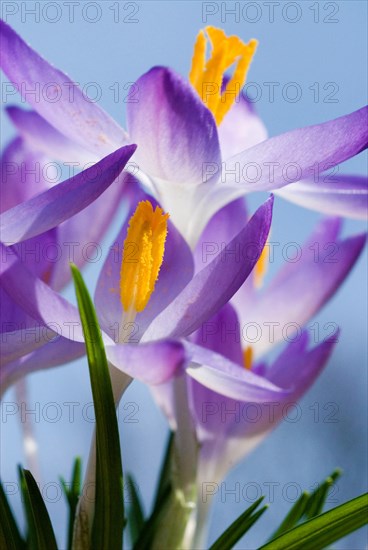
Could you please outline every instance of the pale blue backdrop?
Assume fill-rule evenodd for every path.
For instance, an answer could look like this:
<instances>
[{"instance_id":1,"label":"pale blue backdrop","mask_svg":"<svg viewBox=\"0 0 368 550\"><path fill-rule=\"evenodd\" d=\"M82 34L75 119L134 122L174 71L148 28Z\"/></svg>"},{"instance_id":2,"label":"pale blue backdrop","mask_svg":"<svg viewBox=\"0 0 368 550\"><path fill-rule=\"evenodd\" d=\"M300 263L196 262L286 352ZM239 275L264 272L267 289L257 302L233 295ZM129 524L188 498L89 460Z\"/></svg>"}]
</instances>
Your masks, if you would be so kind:
<instances>
[{"instance_id":1,"label":"pale blue backdrop","mask_svg":"<svg viewBox=\"0 0 368 550\"><path fill-rule=\"evenodd\" d=\"M248 79L256 84L259 96L256 106L272 135L294 128L334 118L357 109L366 103L367 70L367 3L362 1L324 2L201 2L197 1L81 2L28 2L3 2L3 15L39 52L82 84L95 83L102 89L101 105L123 125L125 117L124 101L115 102L112 88L119 88L124 98L129 83L155 64L169 65L184 75L188 73L193 44L197 31L206 24L221 26L227 33L240 35L244 39L258 37L260 45ZM339 465L346 472L330 499L329 507L362 493L366 486L367 387L366 340L367 323L365 258L361 258L348 280L316 320L321 323L334 322L342 328L341 340L325 372L300 404L301 418L297 423L285 422L245 461L232 471L215 500L209 538L214 540L260 491L274 504L238 548L256 548L272 530L291 504L299 487L310 488ZM34 375L29 378L31 407L40 407L40 421L36 424L42 475L41 483L58 536L61 549L65 547L66 506L56 487L59 474L69 477L72 459L76 455L87 456L93 425L81 411L91 400L85 361L78 361L64 368ZM125 468L136 475L145 504L149 505L154 485L153 471L157 470L166 433L166 422L155 407L146 388L134 383L124 400L134 404L119 411ZM293 240L301 243L321 216L277 199L275 207L274 238L282 242ZM15 465L23 459L18 418L14 416L3 421L1 433L2 453L1 457L2 479L11 484L16 480ZM337 549L361 549L366 547L366 532L362 530L333 545ZM364 173L367 157L363 154L341 166L341 171ZM93 289L100 264L91 264L85 272L89 286ZM47 407L56 402L62 410L62 418L53 424L46 420L56 412ZM2 146L15 133L3 118ZM345 234L364 230L364 223L346 222ZM117 218L104 243L105 251L119 226ZM295 89L290 83L297 83L301 99L295 102L289 101ZM67 403L75 402L75 418L69 421ZM269 95L270 82L278 82L273 102ZM19 494L11 499L20 516ZM327 422L333 406L337 422ZM242 491L240 497L227 491L237 487ZM15 401L11 391L5 395L5 402ZM69 288L66 295L74 300L73 290ZM8 492L18 492L13 485L8 485ZM252 198L252 207L260 202L260 198Z\"/></svg>"}]
</instances>

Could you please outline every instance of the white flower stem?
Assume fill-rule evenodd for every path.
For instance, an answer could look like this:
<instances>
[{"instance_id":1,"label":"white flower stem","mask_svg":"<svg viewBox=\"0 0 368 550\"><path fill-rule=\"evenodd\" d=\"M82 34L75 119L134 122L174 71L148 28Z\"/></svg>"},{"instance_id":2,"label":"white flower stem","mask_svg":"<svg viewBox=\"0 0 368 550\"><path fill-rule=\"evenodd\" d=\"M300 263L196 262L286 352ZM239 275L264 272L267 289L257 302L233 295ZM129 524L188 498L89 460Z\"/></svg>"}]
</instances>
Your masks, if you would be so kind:
<instances>
[{"instance_id":1,"label":"white flower stem","mask_svg":"<svg viewBox=\"0 0 368 550\"><path fill-rule=\"evenodd\" d=\"M191 548L191 535L195 530L190 522L195 512L197 496L197 488L196 483L198 446L189 405L185 374L173 379L175 415L177 422L177 428L174 441L171 476L172 480L173 490L163 514L163 518L152 545L152 550L161 550L165 548L185 550Z\"/></svg>"}]
</instances>

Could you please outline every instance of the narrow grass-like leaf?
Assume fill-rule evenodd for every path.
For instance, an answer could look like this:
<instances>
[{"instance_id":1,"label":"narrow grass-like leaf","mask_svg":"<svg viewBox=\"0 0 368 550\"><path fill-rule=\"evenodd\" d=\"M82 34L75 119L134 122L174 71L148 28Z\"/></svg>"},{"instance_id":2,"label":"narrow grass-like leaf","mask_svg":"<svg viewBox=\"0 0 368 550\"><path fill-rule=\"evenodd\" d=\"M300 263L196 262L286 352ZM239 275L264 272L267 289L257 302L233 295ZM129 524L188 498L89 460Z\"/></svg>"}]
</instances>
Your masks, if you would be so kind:
<instances>
[{"instance_id":1,"label":"narrow grass-like leaf","mask_svg":"<svg viewBox=\"0 0 368 550\"><path fill-rule=\"evenodd\" d=\"M231 550L238 540L246 533L265 511L269 506L265 506L256 512L255 511L263 500L265 497L261 497L240 516L233 522L230 526L215 542L210 548L210 550Z\"/></svg>"},{"instance_id":2,"label":"narrow grass-like leaf","mask_svg":"<svg viewBox=\"0 0 368 550\"><path fill-rule=\"evenodd\" d=\"M172 453L174 438L174 432L170 431L167 443L163 462L161 468L153 508L154 512L157 507L159 507L162 501L162 497L165 495L167 498L167 488L171 486L171 467Z\"/></svg>"},{"instance_id":3,"label":"narrow grass-like leaf","mask_svg":"<svg viewBox=\"0 0 368 550\"><path fill-rule=\"evenodd\" d=\"M95 512L92 533L92 547L101 550L121 550L122 546L124 519L123 479L118 427L113 394L106 355L97 318L93 304L81 275L76 266L71 266L85 339L96 419L96 487Z\"/></svg>"},{"instance_id":4,"label":"narrow grass-like leaf","mask_svg":"<svg viewBox=\"0 0 368 550\"><path fill-rule=\"evenodd\" d=\"M147 521L146 521L138 539L134 545L133 550L148 550L151 548L152 540L154 540L155 533L161 521L165 514L166 509L165 506L169 499L171 494L171 486L167 486L162 494L160 502L161 504L154 509L151 515Z\"/></svg>"},{"instance_id":5,"label":"narrow grass-like leaf","mask_svg":"<svg viewBox=\"0 0 368 550\"><path fill-rule=\"evenodd\" d=\"M19 531L11 509L7 498L1 482L0 483L0 547L9 550L21 550L25 549L25 542L22 538Z\"/></svg>"},{"instance_id":6,"label":"narrow grass-like leaf","mask_svg":"<svg viewBox=\"0 0 368 550\"><path fill-rule=\"evenodd\" d=\"M342 475L342 469L335 469L333 473L310 494L307 491L303 492L299 499L295 503L277 530L272 535L269 540L272 540L287 531L293 528L300 521L304 518L309 519L318 515L321 513L330 489L336 480Z\"/></svg>"},{"instance_id":7,"label":"narrow grass-like leaf","mask_svg":"<svg viewBox=\"0 0 368 550\"><path fill-rule=\"evenodd\" d=\"M21 489L23 498L28 530L28 535L27 548L30 550L57 550L57 545L51 522L44 502L37 484L30 471L24 469L19 466L19 473Z\"/></svg>"},{"instance_id":8,"label":"narrow grass-like leaf","mask_svg":"<svg viewBox=\"0 0 368 550\"><path fill-rule=\"evenodd\" d=\"M363 526L368 523L368 492L318 516L313 518L270 541L258 550L320 550Z\"/></svg>"},{"instance_id":9,"label":"narrow grass-like leaf","mask_svg":"<svg viewBox=\"0 0 368 550\"><path fill-rule=\"evenodd\" d=\"M170 432L167 443L163 461L161 467L153 506L150 517L146 520L138 538L135 542L134 546L134 550L148 550L150 546L151 542L154 538L156 530L163 516L165 510L165 506L171 494L172 489L171 482L171 465L174 436L174 432Z\"/></svg>"},{"instance_id":10,"label":"narrow grass-like leaf","mask_svg":"<svg viewBox=\"0 0 368 550\"><path fill-rule=\"evenodd\" d=\"M292 507L287 515L279 527L273 535L272 534L271 540L279 536L283 533L294 527L300 520L304 514L307 505L310 497L309 493L305 491L301 495Z\"/></svg>"},{"instance_id":11,"label":"narrow grass-like leaf","mask_svg":"<svg viewBox=\"0 0 368 550\"><path fill-rule=\"evenodd\" d=\"M134 544L137 540L143 528L145 522L144 517L144 512L140 497L138 492L136 488L136 484L133 476L128 474L127 478L129 490L130 504L128 515L128 524L132 542Z\"/></svg>"},{"instance_id":12,"label":"narrow grass-like leaf","mask_svg":"<svg viewBox=\"0 0 368 550\"><path fill-rule=\"evenodd\" d=\"M329 493L330 489L338 478L341 476L342 472L340 469L336 469L311 495L305 511L305 514L308 520L318 515L322 512L325 503Z\"/></svg>"},{"instance_id":13,"label":"narrow grass-like leaf","mask_svg":"<svg viewBox=\"0 0 368 550\"><path fill-rule=\"evenodd\" d=\"M63 478L60 479L69 507L68 534L68 550L71 550L72 546L75 516L79 498L81 491L81 472L82 468L81 464L81 460L78 456L75 460L73 468L71 483L70 488Z\"/></svg>"}]
</instances>

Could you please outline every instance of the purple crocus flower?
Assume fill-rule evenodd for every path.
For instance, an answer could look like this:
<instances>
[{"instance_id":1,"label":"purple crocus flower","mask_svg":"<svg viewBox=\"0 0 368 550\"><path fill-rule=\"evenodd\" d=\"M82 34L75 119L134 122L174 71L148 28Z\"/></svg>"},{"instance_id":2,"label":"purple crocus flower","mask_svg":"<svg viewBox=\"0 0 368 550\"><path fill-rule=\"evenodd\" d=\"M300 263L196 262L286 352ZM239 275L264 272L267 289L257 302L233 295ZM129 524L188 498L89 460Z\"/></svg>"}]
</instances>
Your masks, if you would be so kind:
<instances>
[{"instance_id":1,"label":"purple crocus flower","mask_svg":"<svg viewBox=\"0 0 368 550\"><path fill-rule=\"evenodd\" d=\"M338 330L316 346L309 344L308 332L301 329L323 306L338 289L358 259L366 240L365 234L343 239L339 237L341 219L327 218L322 221L302 248L301 258L298 262L285 264L265 288L258 288L257 269L253 271L231 301L227 304L193 334L187 347L193 345L199 350L213 351L217 361L226 363L226 369L231 368L234 375L245 371L254 375L257 386L264 382L271 382L286 392L282 397L261 399L248 388L239 399L233 399L208 384L204 385L197 378L195 364L192 372L188 369L183 377L180 390L175 389L173 380L152 389L156 400L168 418L171 428L176 431L177 445L182 449L179 466L192 475L186 482L187 497L195 500L194 511L189 520L182 548L205 548L206 520L213 492L202 493L207 488L216 486L234 465L251 452L282 419L285 410L302 397L325 367L338 339ZM236 232L241 219L248 219L244 201L239 199L220 210L210 221L200 238L194 253L196 269L202 269L214 252ZM288 346L268 365L262 356L282 341L286 325L294 329L287 332ZM259 337L248 342L245 329L250 326L259 328ZM197 350L196 359L205 369L206 357ZM327 245L333 243L336 254L333 262L328 261L331 250ZM318 256L309 248L312 243L318 246ZM192 451L186 453L185 446Z\"/></svg>"},{"instance_id":2,"label":"purple crocus flower","mask_svg":"<svg viewBox=\"0 0 368 550\"><path fill-rule=\"evenodd\" d=\"M229 83L242 86L256 46L255 40L245 45L237 37L227 37L218 29L207 26L206 30L212 49L212 56L206 61L205 35L201 32L196 43L189 83L167 67L155 67L138 79L134 89L139 91L138 102L128 104L127 117L128 133L119 126L97 105L89 101L67 76L39 56L5 23L1 21L2 68L21 93L36 81L43 87L53 83L58 100L54 103L30 99L31 106L39 114L14 109L9 112L20 133L54 158L69 154L74 144L98 158L132 141L139 146L134 159L138 167L136 175L170 214L172 220L193 247L200 232L214 213L233 200L249 192L286 189L282 194L306 206L347 216L361 217L366 215L366 182L348 177L336 183L311 184L309 179L361 152L367 145L367 107L328 122L296 130L268 139L258 131L253 139L242 141L247 124L260 127L242 99L230 109L234 99L228 101L229 89L221 94L222 78L227 69L235 60L238 65ZM250 166L256 167L256 175L247 173ZM209 84L218 88L212 92L207 91ZM241 110L243 115L237 122L237 115ZM294 170L287 170L293 164Z\"/></svg>"},{"instance_id":3,"label":"purple crocus flower","mask_svg":"<svg viewBox=\"0 0 368 550\"><path fill-rule=\"evenodd\" d=\"M256 263L266 241L271 221L272 199L269 199L226 247L205 268L194 275L192 254L187 244L170 221L164 259L156 286L148 305L133 318L132 333L130 317L122 320L122 309L119 294L121 256L129 222L125 222L101 272L96 291L95 302L105 342L107 355L111 364L126 373L125 384L129 383L133 376L149 384L160 384L172 377L179 367L188 360L188 350L177 339L188 336L227 302L244 282ZM45 283L21 261L14 248L2 246L1 283L2 291L6 297L2 311L4 321L2 325L3 334L2 363L1 373L3 390L18 378L38 369L60 365L82 355L84 351L83 336L77 309ZM220 372L217 362L208 369L214 379L219 378L223 385L223 377L228 378L227 394L234 397L240 396L242 384L248 385L253 376L245 372L239 379ZM245 254L239 262L230 252L233 245L239 247ZM206 383L206 372L198 368L198 377ZM147 195L140 191L139 196L147 200ZM121 337L122 326L128 336ZM268 385L269 391L274 391L273 385ZM247 256L248 248L252 252Z\"/></svg>"},{"instance_id":4,"label":"purple crocus flower","mask_svg":"<svg viewBox=\"0 0 368 550\"><path fill-rule=\"evenodd\" d=\"M234 376L234 366L224 358L181 340L198 329L203 323L225 305L243 283L258 260L267 238L271 222L273 201L271 197L255 214L249 222L207 266L194 275L193 256L187 243L170 222L165 247L165 258L160 269L153 251L150 259L145 253L162 246L153 239L149 247L145 249L145 240L135 242L134 235L149 234L149 224L143 218L141 228L135 229L132 221L139 209L130 220L125 223L103 267L96 290L95 302L110 365L116 401L134 377L152 386L165 383L183 370L190 369L202 383L222 391L232 399L240 399L244 391L251 391L258 400L285 395L284 389L263 381L257 386L254 374L239 370ZM2 311L3 318L1 384L3 390L18 378L41 368L47 368L63 364L84 354L84 341L77 309L45 283L21 261L15 249L1 245L2 258L0 279L2 292L5 298ZM157 285L149 283L154 291L146 307L136 307L133 317L131 305L122 304L118 296L128 295L128 301L137 299L141 291L135 281L143 278L144 288L146 281L145 270L156 265L160 271ZM129 250L130 244L138 254L137 271L132 274L121 269L121 250ZM231 253L232 247L239 247L243 252L241 262ZM144 192L135 192L144 200L140 205L151 204ZM81 506L89 518L91 513L87 503ZM156 231L157 222L151 217L151 230ZM124 279L128 285L134 284L124 291ZM92 467L87 475L92 475Z\"/></svg>"}]
</instances>

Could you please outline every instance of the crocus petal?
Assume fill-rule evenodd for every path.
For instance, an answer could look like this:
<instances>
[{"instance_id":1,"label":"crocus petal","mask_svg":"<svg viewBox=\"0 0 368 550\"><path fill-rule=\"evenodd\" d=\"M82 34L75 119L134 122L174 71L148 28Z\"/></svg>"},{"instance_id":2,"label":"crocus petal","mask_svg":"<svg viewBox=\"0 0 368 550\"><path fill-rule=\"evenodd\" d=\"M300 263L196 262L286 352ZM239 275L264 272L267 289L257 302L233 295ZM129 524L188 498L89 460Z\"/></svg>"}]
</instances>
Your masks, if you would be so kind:
<instances>
[{"instance_id":1,"label":"crocus petal","mask_svg":"<svg viewBox=\"0 0 368 550\"><path fill-rule=\"evenodd\" d=\"M1 215L1 233L3 242L16 243L30 238L51 229L80 211L100 196L103 191L108 188L123 169L126 163L135 150L135 146L131 145L120 149L106 157L98 163L77 175L34 197L12 208Z\"/></svg>"},{"instance_id":2,"label":"crocus petal","mask_svg":"<svg viewBox=\"0 0 368 550\"><path fill-rule=\"evenodd\" d=\"M267 139L267 131L264 124L255 111L254 103L251 103L244 93L241 93L219 126L218 131L221 153L223 159L227 159Z\"/></svg>"},{"instance_id":3,"label":"crocus petal","mask_svg":"<svg viewBox=\"0 0 368 550\"><path fill-rule=\"evenodd\" d=\"M95 154L92 154L77 143L69 139L63 134L57 130L35 111L25 110L16 106L9 106L5 109L11 120L16 127L20 135L30 143L34 149L41 152L51 159L67 162L79 163L78 169L83 169L86 163L95 162L99 159Z\"/></svg>"},{"instance_id":4,"label":"crocus petal","mask_svg":"<svg viewBox=\"0 0 368 550\"><path fill-rule=\"evenodd\" d=\"M242 192L274 190L308 177L314 176L356 155L367 147L368 141L367 106L348 115L320 124L294 130L269 139L228 159L224 164L221 180L224 188L228 185L237 188L240 197Z\"/></svg>"},{"instance_id":5,"label":"crocus petal","mask_svg":"<svg viewBox=\"0 0 368 550\"><path fill-rule=\"evenodd\" d=\"M26 267L20 260L14 251L10 247L6 247L0 242L1 263L0 280L2 287L12 300L18 304L25 312L42 326L50 327L51 331L75 341L83 342L84 341L78 309L71 304L39 279L30 271ZM36 333L32 338L36 345L38 337Z\"/></svg>"},{"instance_id":6,"label":"crocus petal","mask_svg":"<svg viewBox=\"0 0 368 550\"><path fill-rule=\"evenodd\" d=\"M286 186L279 190L277 194L289 201L304 207L330 215L334 215L356 219L366 220L368 215L368 182L366 177L363 176L337 175L335 176L322 176L322 181L316 183L313 179L305 180Z\"/></svg>"},{"instance_id":7,"label":"crocus petal","mask_svg":"<svg viewBox=\"0 0 368 550\"><path fill-rule=\"evenodd\" d=\"M270 414L270 406L266 404L261 412L259 422L252 422L241 424L234 423L230 434L235 437L253 436L262 432L267 432L274 427L282 418L285 405L292 405L302 397L311 386L319 375L327 363L338 339L338 331L314 348L308 349L308 334L305 330L300 336L297 341L290 343L274 362L267 368L266 379L277 385L282 385L290 390L290 394L284 398L274 402L273 414Z\"/></svg>"},{"instance_id":8,"label":"crocus petal","mask_svg":"<svg viewBox=\"0 0 368 550\"><path fill-rule=\"evenodd\" d=\"M1 203L0 207L1 213L29 199L35 195L49 188L49 184L45 179L42 167L47 160L45 156L37 152L32 151L22 138L18 137L11 141L1 156Z\"/></svg>"},{"instance_id":9,"label":"crocus petal","mask_svg":"<svg viewBox=\"0 0 368 550\"><path fill-rule=\"evenodd\" d=\"M137 342L146 328L157 315L172 302L193 277L193 261L192 254L187 244L173 225L169 220L167 237L165 245L164 259L154 291L145 309L136 316L134 329L131 335ZM141 200L149 200L155 208L156 201L135 186L136 195L124 224L117 236L101 271L96 288L95 299L96 308L103 329L114 338L113 333L122 322L122 308L120 298L120 276L123 248L130 217L136 208L137 203Z\"/></svg>"},{"instance_id":10,"label":"crocus petal","mask_svg":"<svg viewBox=\"0 0 368 550\"><path fill-rule=\"evenodd\" d=\"M180 342L167 340L165 341L137 345L131 344L125 344L107 345L106 350L107 358L111 364L126 374L143 382L149 385L161 384L172 378L175 374L180 372L186 361L186 352L184 347Z\"/></svg>"},{"instance_id":11,"label":"crocus petal","mask_svg":"<svg viewBox=\"0 0 368 550\"><path fill-rule=\"evenodd\" d=\"M201 346L218 354L238 365L240 369L244 369L242 347L241 349L240 325L238 317L234 309L230 304L226 304L216 315L203 324L201 328L192 335L191 339L196 345ZM217 434L226 431L226 427L228 420L228 415L221 413L221 400L224 396L213 391L189 376L188 379L188 390L191 397L191 405L193 409L193 413L196 418L197 434L199 441L203 441L206 437L207 431L212 432L217 430ZM222 415L221 422L218 420ZM167 405L165 409L170 409Z\"/></svg>"},{"instance_id":12,"label":"crocus petal","mask_svg":"<svg viewBox=\"0 0 368 550\"><path fill-rule=\"evenodd\" d=\"M22 261L30 271L45 282L49 283L53 275L54 270L57 263L54 258L53 255L57 257L58 252L54 252L58 250L59 243L58 242L58 228L54 228L33 238L16 244L12 247Z\"/></svg>"},{"instance_id":13,"label":"crocus petal","mask_svg":"<svg viewBox=\"0 0 368 550\"><path fill-rule=\"evenodd\" d=\"M198 345L222 355L233 362L243 366L243 354L241 346L240 331L240 325L238 317L234 308L228 303L211 318L204 323L197 332L193 334L191 340Z\"/></svg>"},{"instance_id":14,"label":"crocus petal","mask_svg":"<svg viewBox=\"0 0 368 550\"><path fill-rule=\"evenodd\" d=\"M8 387L18 380L34 372L63 365L81 357L85 354L85 347L84 343L76 342L70 340L62 337L56 337L54 340L50 341L38 349L16 361L14 361L5 366L2 365L0 372L0 381L1 393L4 393Z\"/></svg>"},{"instance_id":15,"label":"crocus petal","mask_svg":"<svg viewBox=\"0 0 368 550\"><path fill-rule=\"evenodd\" d=\"M243 283L253 268L261 253L267 238L272 217L273 198L271 196L257 211L242 231L203 269L196 275L172 303L151 323L143 337L145 341L168 337L181 337L188 336L198 328L227 302Z\"/></svg>"},{"instance_id":16,"label":"crocus petal","mask_svg":"<svg viewBox=\"0 0 368 550\"><path fill-rule=\"evenodd\" d=\"M249 192L257 191L274 190L312 176L316 178L318 174L355 155L367 147L368 137L367 106L349 115L322 124L295 130L269 139L234 156L222 163L222 173L217 182L199 196L197 192L196 202L192 203L190 224L184 233L189 242L195 242L195 232L203 229L208 220L225 205ZM211 171L211 166L205 166L205 171Z\"/></svg>"},{"instance_id":17,"label":"crocus petal","mask_svg":"<svg viewBox=\"0 0 368 550\"><path fill-rule=\"evenodd\" d=\"M141 77L135 84L139 94L139 101L128 103L127 108L128 129L133 142L140 144L137 153L137 162L143 170L153 176L166 180L169 186L170 181L178 183L199 185L203 180L202 170L206 162L219 166L220 154L216 124L212 115L188 83L171 70L163 67L155 67Z\"/></svg>"},{"instance_id":18,"label":"crocus petal","mask_svg":"<svg viewBox=\"0 0 368 550\"><path fill-rule=\"evenodd\" d=\"M265 402L287 396L289 391L270 382L263 377L259 376L222 356L212 351L196 345L190 342L184 342L190 364L186 367L186 373L195 380L210 389L230 398L241 401L247 401L259 403Z\"/></svg>"},{"instance_id":19,"label":"crocus petal","mask_svg":"<svg viewBox=\"0 0 368 550\"><path fill-rule=\"evenodd\" d=\"M260 339L252 344L256 356L260 356L276 343L282 341L286 329L288 338L292 339L298 336L301 328L328 300L336 291L343 282L358 258L364 246L366 238L364 234L336 241L339 220L327 219L322 222L306 244L302 247L300 261L293 263L289 262L273 280L269 287L265 288L250 310L244 305L242 317L242 323L249 323L258 324L260 328ZM268 331L272 325L272 338ZM241 306L239 311L241 315Z\"/></svg>"},{"instance_id":20,"label":"crocus petal","mask_svg":"<svg viewBox=\"0 0 368 550\"><path fill-rule=\"evenodd\" d=\"M289 344L270 366L267 370L266 375L267 379L276 384L281 384L292 389L292 393L291 398L298 399L305 393L326 363L339 337L339 330L335 330L334 333L317 346L308 350L309 335L307 331L303 331L297 339Z\"/></svg>"},{"instance_id":21,"label":"crocus petal","mask_svg":"<svg viewBox=\"0 0 368 550\"><path fill-rule=\"evenodd\" d=\"M205 413L196 416L196 421L201 423L201 432L204 438L200 458L203 479L216 482L224 478L230 469L252 451L277 424L281 421L287 406L291 408L294 404L310 387L326 365L334 347L333 339L328 339L316 347L310 350L306 349L307 335L302 334L299 342L290 344L270 368L268 378L275 383L282 380L286 386L290 388L290 394L260 403L252 401L241 403L219 395L214 403L216 406L204 408ZM218 426L226 418L226 431L218 436L215 419ZM205 464L211 470L212 478L206 477ZM201 403L197 401L197 411L201 411Z\"/></svg>"},{"instance_id":22,"label":"crocus petal","mask_svg":"<svg viewBox=\"0 0 368 550\"><path fill-rule=\"evenodd\" d=\"M0 291L1 308L0 312L1 316L1 369L7 364L43 345L56 336L55 331L50 328L46 328L45 324L35 319L30 315L8 295L2 285Z\"/></svg>"},{"instance_id":23,"label":"crocus petal","mask_svg":"<svg viewBox=\"0 0 368 550\"><path fill-rule=\"evenodd\" d=\"M10 27L4 21L0 21L0 34L2 50L1 63L1 68L20 93L24 99L52 125L72 140L101 157L128 143L127 133L95 103L88 99L77 86L62 72L51 65L25 43L21 37ZM34 93L27 93L27 90L34 90L36 85L43 93L47 93L48 100L43 100Z\"/></svg>"},{"instance_id":24,"label":"crocus petal","mask_svg":"<svg viewBox=\"0 0 368 550\"><path fill-rule=\"evenodd\" d=\"M194 251L194 255L196 271L200 270L208 264L215 255L241 231L248 219L245 200L241 198L230 203L213 215L201 234Z\"/></svg>"},{"instance_id":25,"label":"crocus petal","mask_svg":"<svg viewBox=\"0 0 368 550\"><path fill-rule=\"evenodd\" d=\"M55 289L62 289L71 280L70 261L82 268L86 262L93 263L99 261L101 253L100 243L120 206L129 180L131 176L125 170L116 179L106 191L86 208L64 222L57 227L60 252L58 261L54 263L52 274L49 281L50 286Z\"/></svg>"},{"instance_id":26,"label":"crocus petal","mask_svg":"<svg viewBox=\"0 0 368 550\"><path fill-rule=\"evenodd\" d=\"M196 272L203 268L210 260L212 256L216 253L239 232L248 218L245 199L242 197L228 204L215 213L209 221L201 235L194 251L194 255ZM246 304L250 308L254 297L255 292L254 275L254 269L249 275L246 280L231 300L235 303L240 300L241 305Z\"/></svg>"}]
</instances>

